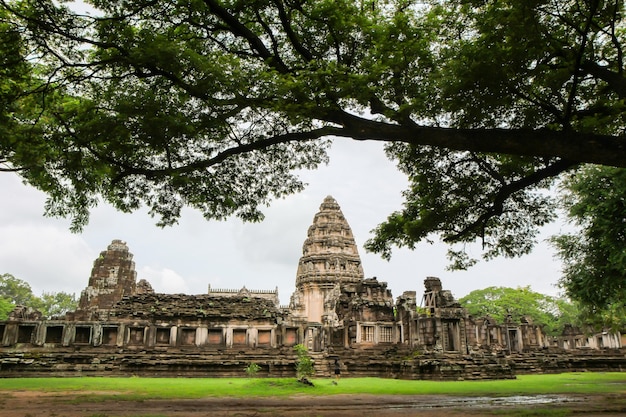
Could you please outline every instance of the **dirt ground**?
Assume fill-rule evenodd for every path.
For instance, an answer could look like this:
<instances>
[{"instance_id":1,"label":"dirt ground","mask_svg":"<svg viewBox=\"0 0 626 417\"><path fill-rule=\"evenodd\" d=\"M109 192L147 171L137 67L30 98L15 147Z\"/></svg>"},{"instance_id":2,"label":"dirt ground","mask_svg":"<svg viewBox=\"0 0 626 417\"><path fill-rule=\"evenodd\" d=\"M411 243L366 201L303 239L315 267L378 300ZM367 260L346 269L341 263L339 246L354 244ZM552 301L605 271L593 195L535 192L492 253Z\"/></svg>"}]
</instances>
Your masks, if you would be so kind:
<instances>
[{"instance_id":1,"label":"dirt ground","mask_svg":"<svg viewBox=\"0 0 626 417\"><path fill-rule=\"evenodd\" d=\"M0 401L0 417L131 417L198 417L202 416L223 417L278 417L282 416L297 417L401 417L412 416L441 417L521 415L514 410L548 409L553 411L568 410L566 415L593 416L626 416L626 399L616 395L553 396L482 398L438 396L374 395L341 395L321 397L305 396L262 398L211 398L184 400L158 400L126 401L116 400L116 395L108 393L60 393L21 391L2 394ZM97 395L98 400L90 401L89 395Z\"/></svg>"}]
</instances>

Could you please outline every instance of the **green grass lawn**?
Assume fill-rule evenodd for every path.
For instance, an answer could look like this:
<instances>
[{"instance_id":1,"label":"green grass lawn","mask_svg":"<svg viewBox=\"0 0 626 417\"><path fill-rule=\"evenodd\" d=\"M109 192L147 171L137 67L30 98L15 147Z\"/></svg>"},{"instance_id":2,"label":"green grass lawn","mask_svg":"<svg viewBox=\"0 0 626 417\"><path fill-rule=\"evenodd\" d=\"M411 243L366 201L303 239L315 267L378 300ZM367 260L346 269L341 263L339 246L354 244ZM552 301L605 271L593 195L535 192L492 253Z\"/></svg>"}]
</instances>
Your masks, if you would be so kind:
<instances>
[{"instance_id":1,"label":"green grass lawn","mask_svg":"<svg viewBox=\"0 0 626 417\"><path fill-rule=\"evenodd\" d=\"M314 379L314 387L305 386L292 378L152 378L129 377L125 378L109 377L45 378L14 378L0 379L0 394L18 390L80 392L90 392L89 397L94 400L94 392L102 393L102 399L113 397L117 399L179 398L226 397L257 397L270 396L356 394L430 395L435 394L469 396L500 396L567 393L626 393L626 373L565 373L545 375L522 375L513 380L473 381L420 381L374 378L342 378L336 386L331 379Z\"/></svg>"}]
</instances>

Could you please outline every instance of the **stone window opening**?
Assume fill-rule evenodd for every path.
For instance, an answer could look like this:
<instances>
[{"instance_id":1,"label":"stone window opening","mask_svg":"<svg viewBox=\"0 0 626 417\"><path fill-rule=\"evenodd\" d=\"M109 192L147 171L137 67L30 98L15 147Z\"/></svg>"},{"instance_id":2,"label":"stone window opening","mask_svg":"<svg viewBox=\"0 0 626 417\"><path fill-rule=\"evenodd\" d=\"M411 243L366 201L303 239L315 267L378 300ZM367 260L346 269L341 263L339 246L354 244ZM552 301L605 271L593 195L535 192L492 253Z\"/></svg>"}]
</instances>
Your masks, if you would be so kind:
<instances>
[{"instance_id":1,"label":"stone window opening","mask_svg":"<svg viewBox=\"0 0 626 417\"><path fill-rule=\"evenodd\" d=\"M362 327L361 325L361 342L372 343L374 342L374 326L367 325L363 325Z\"/></svg>"},{"instance_id":2,"label":"stone window opening","mask_svg":"<svg viewBox=\"0 0 626 417\"><path fill-rule=\"evenodd\" d=\"M194 328L185 328L181 329L181 344L184 345L195 345L196 341L196 329Z\"/></svg>"},{"instance_id":3,"label":"stone window opening","mask_svg":"<svg viewBox=\"0 0 626 417\"><path fill-rule=\"evenodd\" d=\"M379 329L379 342L382 343L392 343L393 341L393 328L390 326L381 326Z\"/></svg>"},{"instance_id":4,"label":"stone window opening","mask_svg":"<svg viewBox=\"0 0 626 417\"><path fill-rule=\"evenodd\" d=\"M91 327L83 326L78 326L75 328L75 332L74 343L79 344L89 344L91 341Z\"/></svg>"},{"instance_id":5,"label":"stone window opening","mask_svg":"<svg viewBox=\"0 0 626 417\"><path fill-rule=\"evenodd\" d=\"M208 329L208 337L207 337L209 346L210 345L218 345L216 346L224 345L225 342L224 337L223 330L221 329Z\"/></svg>"},{"instance_id":6,"label":"stone window opening","mask_svg":"<svg viewBox=\"0 0 626 417\"><path fill-rule=\"evenodd\" d=\"M258 339L257 344L260 346L271 346L271 330L258 330Z\"/></svg>"},{"instance_id":7,"label":"stone window opening","mask_svg":"<svg viewBox=\"0 0 626 417\"><path fill-rule=\"evenodd\" d=\"M290 346L294 346L296 345L298 341L297 336L297 329L295 328L287 328L285 331L285 335L283 343L283 345L290 347Z\"/></svg>"},{"instance_id":8,"label":"stone window opening","mask_svg":"<svg viewBox=\"0 0 626 417\"><path fill-rule=\"evenodd\" d=\"M102 344L111 346L117 344L118 327L104 327L102 330Z\"/></svg>"},{"instance_id":9,"label":"stone window opening","mask_svg":"<svg viewBox=\"0 0 626 417\"><path fill-rule=\"evenodd\" d=\"M247 339L247 330L245 329L233 329L233 345L246 345Z\"/></svg>"},{"instance_id":10,"label":"stone window opening","mask_svg":"<svg viewBox=\"0 0 626 417\"><path fill-rule=\"evenodd\" d=\"M48 344L58 344L62 343L63 327L64 326L47 326L46 329L45 343Z\"/></svg>"},{"instance_id":11,"label":"stone window opening","mask_svg":"<svg viewBox=\"0 0 626 417\"><path fill-rule=\"evenodd\" d=\"M140 327L131 327L129 330L128 344L131 345L143 345L144 343L144 328Z\"/></svg>"},{"instance_id":12,"label":"stone window opening","mask_svg":"<svg viewBox=\"0 0 626 417\"><path fill-rule=\"evenodd\" d=\"M34 325L20 325L18 329L18 338L17 343L32 343L32 339L35 327Z\"/></svg>"},{"instance_id":13,"label":"stone window opening","mask_svg":"<svg viewBox=\"0 0 626 417\"><path fill-rule=\"evenodd\" d=\"M0 343L4 340L5 326L4 324L0 324Z\"/></svg>"},{"instance_id":14,"label":"stone window opening","mask_svg":"<svg viewBox=\"0 0 626 417\"><path fill-rule=\"evenodd\" d=\"M169 345L170 341L170 328L158 328L156 329L155 340L155 344L158 345Z\"/></svg>"}]
</instances>

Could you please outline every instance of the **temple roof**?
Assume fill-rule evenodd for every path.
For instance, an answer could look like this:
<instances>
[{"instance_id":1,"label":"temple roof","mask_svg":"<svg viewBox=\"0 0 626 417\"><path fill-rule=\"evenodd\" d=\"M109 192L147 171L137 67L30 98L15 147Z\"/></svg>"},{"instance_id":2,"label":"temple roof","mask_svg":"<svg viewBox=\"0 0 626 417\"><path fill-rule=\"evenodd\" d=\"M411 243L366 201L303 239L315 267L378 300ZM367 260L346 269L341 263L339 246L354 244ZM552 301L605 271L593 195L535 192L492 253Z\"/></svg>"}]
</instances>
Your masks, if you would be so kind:
<instances>
[{"instance_id":1,"label":"temple roof","mask_svg":"<svg viewBox=\"0 0 626 417\"><path fill-rule=\"evenodd\" d=\"M278 309L272 301L263 298L242 296L236 297L217 297L204 294L196 295L151 293L124 297L121 301L114 305L110 313L111 316L122 318L149 319L159 319L166 320L176 318L190 318L220 320L239 319L256 320L272 320L280 314Z\"/></svg>"}]
</instances>

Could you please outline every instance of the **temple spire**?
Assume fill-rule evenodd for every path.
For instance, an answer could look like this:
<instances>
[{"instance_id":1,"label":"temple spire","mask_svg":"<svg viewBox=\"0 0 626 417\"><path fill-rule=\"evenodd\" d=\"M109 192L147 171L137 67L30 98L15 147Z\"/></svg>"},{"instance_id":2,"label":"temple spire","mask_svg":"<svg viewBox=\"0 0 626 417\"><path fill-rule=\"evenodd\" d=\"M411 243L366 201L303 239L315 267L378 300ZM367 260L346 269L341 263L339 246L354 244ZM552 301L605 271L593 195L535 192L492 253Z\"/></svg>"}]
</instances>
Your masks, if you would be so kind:
<instances>
[{"instance_id":1,"label":"temple spire","mask_svg":"<svg viewBox=\"0 0 626 417\"><path fill-rule=\"evenodd\" d=\"M339 205L332 196L327 196L321 205L319 211L314 217L313 223L308 230L308 235L303 245L303 253L299 263L296 281L296 287L308 282L342 283L355 282L362 280L364 276L358 249L351 229L341 210Z\"/></svg>"},{"instance_id":2,"label":"temple spire","mask_svg":"<svg viewBox=\"0 0 626 417\"><path fill-rule=\"evenodd\" d=\"M308 229L307 238L303 245L303 252L299 262L296 278L296 289L291 300L291 307L309 322L321 322L324 315L328 313L325 309L324 302L331 292L336 291L342 285L361 282L364 278L361 261L352 231L342 212L340 207L333 197L327 196L322 203L318 212L314 217L312 225Z\"/></svg>"}]
</instances>

